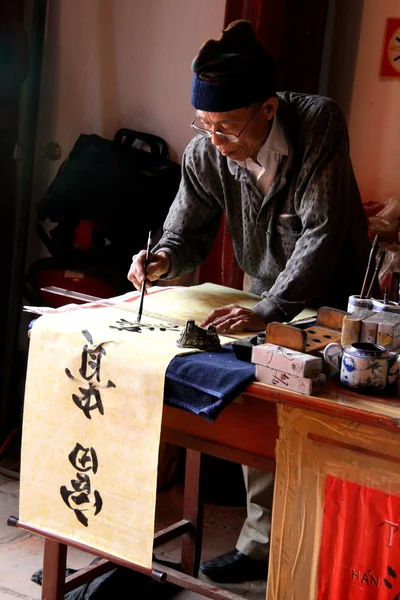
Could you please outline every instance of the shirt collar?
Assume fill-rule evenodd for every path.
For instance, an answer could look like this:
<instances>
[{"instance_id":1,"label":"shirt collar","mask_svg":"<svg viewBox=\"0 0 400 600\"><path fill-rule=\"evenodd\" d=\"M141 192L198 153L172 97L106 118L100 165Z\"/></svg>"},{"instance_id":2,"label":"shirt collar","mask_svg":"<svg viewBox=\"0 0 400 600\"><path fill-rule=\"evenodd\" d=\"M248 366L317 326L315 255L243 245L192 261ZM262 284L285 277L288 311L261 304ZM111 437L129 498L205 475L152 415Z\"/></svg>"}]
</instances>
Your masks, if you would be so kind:
<instances>
[{"instance_id":1,"label":"shirt collar","mask_svg":"<svg viewBox=\"0 0 400 600\"><path fill-rule=\"evenodd\" d=\"M258 155L258 158L267 151L275 152L284 155L288 156L288 146L284 132L278 117L279 116L275 115L272 125L271 130L267 138Z\"/></svg>"},{"instance_id":2,"label":"shirt collar","mask_svg":"<svg viewBox=\"0 0 400 600\"><path fill-rule=\"evenodd\" d=\"M264 168L266 164L268 152L271 152L287 156L289 154L287 141L281 124L277 115L275 115L269 135L264 143L257 156L257 160ZM250 158L245 161L233 161L232 159L228 159L228 163L229 169L232 174L235 174L237 165L239 165L246 168L248 161L254 162Z\"/></svg>"}]
</instances>

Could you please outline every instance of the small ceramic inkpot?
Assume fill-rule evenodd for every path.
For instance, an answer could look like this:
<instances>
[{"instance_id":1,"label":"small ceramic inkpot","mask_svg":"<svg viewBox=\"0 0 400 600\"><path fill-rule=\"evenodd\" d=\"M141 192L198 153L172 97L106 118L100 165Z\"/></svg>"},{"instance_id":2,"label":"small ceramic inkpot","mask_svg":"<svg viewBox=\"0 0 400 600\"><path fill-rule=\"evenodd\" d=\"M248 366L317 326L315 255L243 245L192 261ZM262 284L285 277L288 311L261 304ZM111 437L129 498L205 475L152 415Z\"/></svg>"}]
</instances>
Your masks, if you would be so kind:
<instances>
[{"instance_id":1,"label":"small ceramic inkpot","mask_svg":"<svg viewBox=\"0 0 400 600\"><path fill-rule=\"evenodd\" d=\"M344 349L339 343L332 343L327 345L324 351L324 359L331 364L340 376L341 383L349 387L370 393L377 392L386 388L387 384L393 383L397 378L399 364L396 359L396 355L388 351L382 346L370 343L359 342L351 344Z\"/></svg>"}]
</instances>

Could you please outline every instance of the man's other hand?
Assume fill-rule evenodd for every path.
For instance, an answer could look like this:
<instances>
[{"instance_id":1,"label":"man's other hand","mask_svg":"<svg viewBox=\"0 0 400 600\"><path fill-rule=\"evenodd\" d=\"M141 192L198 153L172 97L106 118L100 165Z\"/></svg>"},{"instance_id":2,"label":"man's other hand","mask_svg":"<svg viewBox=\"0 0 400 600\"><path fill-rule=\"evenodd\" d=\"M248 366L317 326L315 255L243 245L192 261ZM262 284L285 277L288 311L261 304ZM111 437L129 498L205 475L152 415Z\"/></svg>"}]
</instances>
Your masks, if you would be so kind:
<instances>
[{"instance_id":1,"label":"man's other hand","mask_svg":"<svg viewBox=\"0 0 400 600\"><path fill-rule=\"evenodd\" d=\"M142 286L143 281L146 281L146 288L151 287L152 283L150 283L157 280L164 274L168 273L170 266L170 257L166 252L150 253L147 268L145 274L145 263L146 251L142 250L132 258L132 263L127 277L132 283L136 289L140 290Z\"/></svg>"},{"instance_id":2,"label":"man's other hand","mask_svg":"<svg viewBox=\"0 0 400 600\"><path fill-rule=\"evenodd\" d=\"M214 309L210 314L200 325L201 327L205 327L209 325L215 326L218 333L233 332L244 330L253 331L260 331L265 330L266 326L263 320L259 317L257 313L250 309L245 308L235 304L231 304L220 308Z\"/></svg>"}]
</instances>

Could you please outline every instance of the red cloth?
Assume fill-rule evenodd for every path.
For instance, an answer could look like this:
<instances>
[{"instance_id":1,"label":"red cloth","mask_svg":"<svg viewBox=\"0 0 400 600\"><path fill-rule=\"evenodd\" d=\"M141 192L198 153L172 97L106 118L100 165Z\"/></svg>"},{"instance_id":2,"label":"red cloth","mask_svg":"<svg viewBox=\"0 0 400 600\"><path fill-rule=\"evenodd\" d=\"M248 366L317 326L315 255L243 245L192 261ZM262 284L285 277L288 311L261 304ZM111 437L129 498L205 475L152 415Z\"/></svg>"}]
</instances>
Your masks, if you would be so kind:
<instances>
[{"instance_id":1,"label":"red cloth","mask_svg":"<svg viewBox=\"0 0 400 600\"><path fill-rule=\"evenodd\" d=\"M400 497L329 476L326 481L318 586L318 600L400 600Z\"/></svg>"}]
</instances>

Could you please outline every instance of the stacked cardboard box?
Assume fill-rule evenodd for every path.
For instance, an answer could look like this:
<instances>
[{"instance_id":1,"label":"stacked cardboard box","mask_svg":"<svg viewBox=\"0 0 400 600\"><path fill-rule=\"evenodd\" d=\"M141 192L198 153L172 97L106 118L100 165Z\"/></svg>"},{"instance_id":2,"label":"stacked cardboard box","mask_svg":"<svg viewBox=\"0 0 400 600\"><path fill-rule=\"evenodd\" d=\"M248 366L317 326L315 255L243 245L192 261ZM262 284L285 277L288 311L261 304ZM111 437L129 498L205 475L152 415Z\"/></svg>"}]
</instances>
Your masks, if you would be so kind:
<instances>
[{"instance_id":1,"label":"stacked cardboard box","mask_svg":"<svg viewBox=\"0 0 400 600\"><path fill-rule=\"evenodd\" d=\"M400 347L400 314L385 312L372 312L366 316L353 317L352 315L344 316L341 340L342 346L347 347L350 343L361 342L375 343L383 346L390 351L397 351Z\"/></svg>"},{"instance_id":2,"label":"stacked cardboard box","mask_svg":"<svg viewBox=\"0 0 400 600\"><path fill-rule=\"evenodd\" d=\"M281 388L302 393L310 396L316 388L321 386L326 380L326 376L321 373L323 362L321 358L300 352L293 351L284 347L266 343L254 347L252 351L252 362L256 365L255 374L257 380Z\"/></svg>"}]
</instances>

